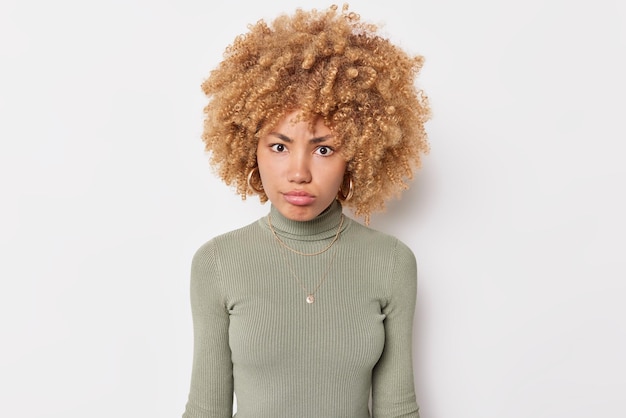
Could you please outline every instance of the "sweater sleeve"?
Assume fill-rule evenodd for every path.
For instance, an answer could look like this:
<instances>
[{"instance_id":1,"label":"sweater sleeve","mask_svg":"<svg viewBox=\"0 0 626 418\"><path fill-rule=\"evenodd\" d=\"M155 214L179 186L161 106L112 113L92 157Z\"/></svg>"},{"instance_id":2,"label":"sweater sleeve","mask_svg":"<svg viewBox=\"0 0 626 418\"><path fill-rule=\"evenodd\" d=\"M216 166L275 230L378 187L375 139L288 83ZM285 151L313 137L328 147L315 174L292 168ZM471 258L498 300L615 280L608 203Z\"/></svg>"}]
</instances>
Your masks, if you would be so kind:
<instances>
[{"instance_id":1,"label":"sweater sleeve","mask_svg":"<svg viewBox=\"0 0 626 418\"><path fill-rule=\"evenodd\" d=\"M183 418L231 418L233 402L233 377L231 355L228 339L229 317L220 282L221 278L214 244L210 241L199 249L194 256L192 261L190 290L194 337L194 349L190 393Z\"/></svg>"},{"instance_id":2,"label":"sweater sleeve","mask_svg":"<svg viewBox=\"0 0 626 418\"><path fill-rule=\"evenodd\" d=\"M417 272L415 257L407 246L398 241L396 246L388 302L382 311L386 316L384 321L385 335L385 342L383 352L373 371L372 382L372 408L373 418L419 418L418 407L415 396L412 361L412 327L416 300Z\"/></svg>"}]
</instances>

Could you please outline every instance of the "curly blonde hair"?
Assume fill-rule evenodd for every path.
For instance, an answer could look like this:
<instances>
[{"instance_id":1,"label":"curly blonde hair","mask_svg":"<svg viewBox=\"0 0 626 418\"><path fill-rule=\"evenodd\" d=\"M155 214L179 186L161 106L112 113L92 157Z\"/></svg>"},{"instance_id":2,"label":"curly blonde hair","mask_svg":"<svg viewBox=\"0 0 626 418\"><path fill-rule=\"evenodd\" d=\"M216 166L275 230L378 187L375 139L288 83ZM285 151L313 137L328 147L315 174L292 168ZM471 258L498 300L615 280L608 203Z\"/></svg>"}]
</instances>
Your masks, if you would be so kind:
<instances>
[{"instance_id":1,"label":"curly blonde hair","mask_svg":"<svg viewBox=\"0 0 626 418\"><path fill-rule=\"evenodd\" d=\"M244 200L250 194L259 194L261 202L267 201L256 171L252 181L255 191L248 187L248 174L256 165L257 140L264 136L290 111L297 109L312 123L320 117L331 130L347 163L347 176L353 180L354 196L343 203L368 222L372 212L385 210L385 201L408 187L406 181L413 177L413 171L421 165L421 154L428 153L429 147L424 125L431 115L426 95L413 83L423 64L423 56L411 56L378 34L376 25L365 23L344 4L341 11L334 5L324 11L299 9L292 15L280 15L269 26L263 19L248 27L249 31L239 36L225 50L223 59L202 84L202 89L209 99L205 112L203 140L211 162L224 182L234 187Z\"/></svg>"}]
</instances>

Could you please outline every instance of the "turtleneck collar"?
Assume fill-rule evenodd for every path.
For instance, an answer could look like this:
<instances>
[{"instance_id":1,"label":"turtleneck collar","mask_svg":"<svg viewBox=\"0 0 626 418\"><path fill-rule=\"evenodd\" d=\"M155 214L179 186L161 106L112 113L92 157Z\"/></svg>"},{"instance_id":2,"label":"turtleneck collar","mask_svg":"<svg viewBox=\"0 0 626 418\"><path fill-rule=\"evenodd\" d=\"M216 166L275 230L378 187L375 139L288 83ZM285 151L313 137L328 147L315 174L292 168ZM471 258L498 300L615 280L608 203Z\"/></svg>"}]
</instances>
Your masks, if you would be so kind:
<instances>
[{"instance_id":1,"label":"turtleneck collar","mask_svg":"<svg viewBox=\"0 0 626 418\"><path fill-rule=\"evenodd\" d=\"M290 239L306 241L319 240L330 238L335 236L341 220L342 212L342 207L339 201L335 200L330 206L314 219L307 221L297 221L291 220L285 217L272 205L270 210L271 222L273 228L279 236ZM267 216L261 219L262 224L269 229L268 218ZM346 216L342 226L342 230L346 228L348 221Z\"/></svg>"}]
</instances>

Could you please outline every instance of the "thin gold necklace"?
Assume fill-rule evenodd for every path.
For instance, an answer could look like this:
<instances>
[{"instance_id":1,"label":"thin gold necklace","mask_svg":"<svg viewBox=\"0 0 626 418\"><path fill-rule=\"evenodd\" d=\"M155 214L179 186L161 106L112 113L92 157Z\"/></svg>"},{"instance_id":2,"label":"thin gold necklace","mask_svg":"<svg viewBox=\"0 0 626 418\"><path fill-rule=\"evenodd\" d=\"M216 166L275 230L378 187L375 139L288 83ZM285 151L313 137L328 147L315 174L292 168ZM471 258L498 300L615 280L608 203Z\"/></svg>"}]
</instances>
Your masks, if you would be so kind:
<instances>
[{"instance_id":1,"label":"thin gold necklace","mask_svg":"<svg viewBox=\"0 0 626 418\"><path fill-rule=\"evenodd\" d=\"M284 260L292 274L300 286L305 292L307 296L305 300L309 304L313 304L316 300L315 294L319 289L325 281L328 275L336 257L337 249L335 248L332 255L330 262L323 275L321 279L312 291L309 291L306 287L302 279L296 274L294 269L288 259L285 253L281 251L281 256L282 254Z\"/></svg>"},{"instance_id":2,"label":"thin gold necklace","mask_svg":"<svg viewBox=\"0 0 626 418\"><path fill-rule=\"evenodd\" d=\"M339 226L335 235L335 236L328 246L321 250L313 253L307 253L301 252L288 246L286 243L282 241L274 229L271 220L271 214L268 214L268 224L271 231L276 240L285 248L297 254L304 256L314 256L319 255L325 252L331 248L339 238L342 226L344 222L344 216L342 212L340 221Z\"/></svg>"}]
</instances>

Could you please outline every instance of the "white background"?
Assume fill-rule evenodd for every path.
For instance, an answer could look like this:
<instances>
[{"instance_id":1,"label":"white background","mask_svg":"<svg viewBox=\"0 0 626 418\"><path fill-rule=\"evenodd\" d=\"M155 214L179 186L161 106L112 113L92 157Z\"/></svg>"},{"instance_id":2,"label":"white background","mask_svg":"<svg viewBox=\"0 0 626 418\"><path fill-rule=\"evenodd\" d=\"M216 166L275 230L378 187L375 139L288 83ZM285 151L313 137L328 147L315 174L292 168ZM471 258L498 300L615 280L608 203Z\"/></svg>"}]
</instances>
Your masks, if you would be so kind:
<instances>
[{"instance_id":1,"label":"white background","mask_svg":"<svg viewBox=\"0 0 626 418\"><path fill-rule=\"evenodd\" d=\"M423 418L623 417L626 388L626 260L625 184L626 7L622 1L530 0L371 1L351 1L351 8L367 20L384 25L383 32L410 52L423 54L427 61L419 81L431 98L434 119L428 124L432 149L410 190L385 213L374 217L372 226L402 238L418 256L420 279L415 331L415 373ZM0 15L0 417L135 417L168 418L182 415L191 372L192 334L188 292L189 263L196 248L214 235L249 223L269 210L255 199L243 202L211 173L200 139L204 99L199 86L227 45L252 22L300 7L326 7L330 2L246 1L212 2L208 0L1 1Z\"/></svg>"}]
</instances>

